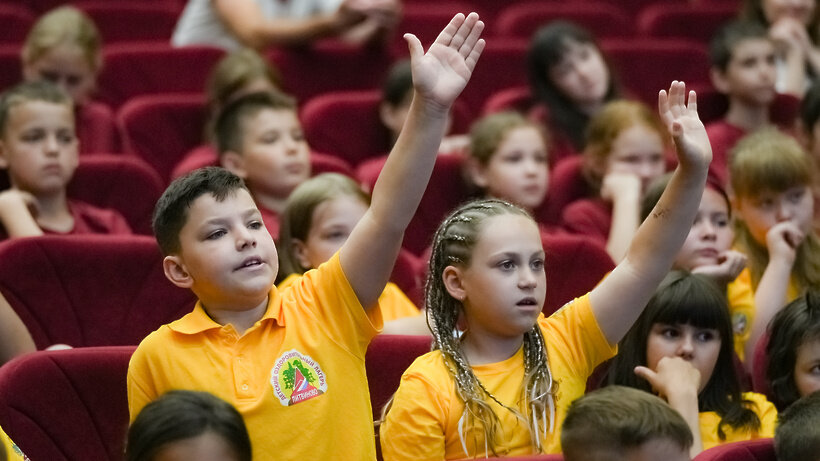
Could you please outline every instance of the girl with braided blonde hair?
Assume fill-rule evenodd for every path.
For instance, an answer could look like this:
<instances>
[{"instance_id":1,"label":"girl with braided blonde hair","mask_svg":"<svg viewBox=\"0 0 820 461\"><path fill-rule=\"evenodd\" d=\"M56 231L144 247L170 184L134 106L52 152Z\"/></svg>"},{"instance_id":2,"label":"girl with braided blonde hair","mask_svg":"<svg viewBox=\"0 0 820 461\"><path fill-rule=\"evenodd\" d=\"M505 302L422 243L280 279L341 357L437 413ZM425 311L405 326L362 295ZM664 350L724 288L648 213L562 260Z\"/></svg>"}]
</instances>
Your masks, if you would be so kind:
<instances>
[{"instance_id":1,"label":"girl with braided blonde hair","mask_svg":"<svg viewBox=\"0 0 820 461\"><path fill-rule=\"evenodd\" d=\"M464 205L448 217L435 234L425 299L436 350L418 358L405 373L380 426L380 440L384 459L450 459L560 452L560 425L570 403L584 393L586 380L598 364L614 355L617 342L624 336L670 268L696 214L712 152L697 111L694 91L689 93L688 105L684 83L674 81L669 91L659 92L659 112L675 140L679 165L657 206L639 229L625 258L611 274L588 294L571 302L547 319L541 312L546 297L545 256L537 224L526 211L501 200L483 200Z\"/></svg>"}]
</instances>

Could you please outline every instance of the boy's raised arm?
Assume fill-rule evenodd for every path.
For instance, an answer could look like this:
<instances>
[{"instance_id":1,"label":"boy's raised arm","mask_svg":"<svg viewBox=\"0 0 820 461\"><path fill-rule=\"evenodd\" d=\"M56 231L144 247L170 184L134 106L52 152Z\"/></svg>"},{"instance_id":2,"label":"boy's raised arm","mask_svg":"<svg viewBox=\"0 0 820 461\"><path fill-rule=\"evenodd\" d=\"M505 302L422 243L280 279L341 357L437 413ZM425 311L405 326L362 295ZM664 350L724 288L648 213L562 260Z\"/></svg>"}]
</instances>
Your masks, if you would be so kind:
<instances>
[{"instance_id":1,"label":"boy's raised arm","mask_svg":"<svg viewBox=\"0 0 820 461\"><path fill-rule=\"evenodd\" d=\"M667 92L663 90L659 93L659 111L673 138L679 163L666 189L652 212L639 228L624 259L603 282L590 292L590 301L600 328L611 345L621 340L640 314L656 288L671 268L675 257L689 232L700 202L712 156L711 147L703 125L698 116L695 91L689 92L689 100L686 104L686 91L684 83L675 81Z\"/></svg>"},{"instance_id":2,"label":"boy's raised arm","mask_svg":"<svg viewBox=\"0 0 820 461\"><path fill-rule=\"evenodd\" d=\"M390 276L407 226L415 212L428 183L446 124L447 114L456 98L465 87L484 47L484 42L480 37L484 25L475 13L465 16L459 13L451 20L425 54L418 39L412 34L405 34L410 49L414 96L405 124L374 187L370 208L354 229L340 251L340 263L361 304L366 308L374 306Z\"/></svg>"}]
</instances>

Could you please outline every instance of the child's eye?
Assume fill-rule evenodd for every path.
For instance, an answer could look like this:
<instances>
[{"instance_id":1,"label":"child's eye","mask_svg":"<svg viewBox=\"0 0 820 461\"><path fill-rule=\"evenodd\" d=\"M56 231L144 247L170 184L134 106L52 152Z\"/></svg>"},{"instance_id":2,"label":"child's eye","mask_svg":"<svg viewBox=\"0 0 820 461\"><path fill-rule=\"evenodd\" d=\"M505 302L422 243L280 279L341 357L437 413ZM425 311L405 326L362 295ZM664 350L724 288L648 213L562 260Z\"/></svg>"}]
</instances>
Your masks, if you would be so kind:
<instances>
[{"instance_id":1,"label":"child's eye","mask_svg":"<svg viewBox=\"0 0 820 461\"><path fill-rule=\"evenodd\" d=\"M540 271L543 270L544 266L544 261L541 259L536 259L531 262L531 268L536 271Z\"/></svg>"},{"instance_id":2,"label":"child's eye","mask_svg":"<svg viewBox=\"0 0 820 461\"><path fill-rule=\"evenodd\" d=\"M510 260L501 261L498 265L501 269L506 271L511 270L515 268L515 263Z\"/></svg>"},{"instance_id":3,"label":"child's eye","mask_svg":"<svg viewBox=\"0 0 820 461\"><path fill-rule=\"evenodd\" d=\"M208 234L206 237L207 240L215 240L220 238L226 234L226 231L223 229L218 229Z\"/></svg>"},{"instance_id":4,"label":"child's eye","mask_svg":"<svg viewBox=\"0 0 820 461\"><path fill-rule=\"evenodd\" d=\"M253 220L255 221L251 221L248 225L248 228L256 230L256 229L260 229L263 227L263 223L262 222L258 220Z\"/></svg>"},{"instance_id":5,"label":"child's eye","mask_svg":"<svg viewBox=\"0 0 820 461\"><path fill-rule=\"evenodd\" d=\"M711 341L717 336L715 332L709 331L701 331L696 334L696 340L700 342L707 342Z\"/></svg>"},{"instance_id":6,"label":"child's eye","mask_svg":"<svg viewBox=\"0 0 820 461\"><path fill-rule=\"evenodd\" d=\"M21 137L22 141L29 143L41 141L45 137L45 133L40 130L34 130L36 131L31 131L23 133Z\"/></svg>"},{"instance_id":7,"label":"child's eye","mask_svg":"<svg viewBox=\"0 0 820 461\"><path fill-rule=\"evenodd\" d=\"M729 225L729 221L728 216L724 215L718 215L714 217L713 218L713 222L715 226L720 227L725 227Z\"/></svg>"},{"instance_id":8,"label":"child's eye","mask_svg":"<svg viewBox=\"0 0 820 461\"><path fill-rule=\"evenodd\" d=\"M63 144L69 144L75 141L75 135L71 132L60 132L58 135L58 141Z\"/></svg>"},{"instance_id":9,"label":"child's eye","mask_svg":"<svg viewBox=\"0 0 820 461\"><path fill-rule=\"evenodd\" d=\"M675 328L670 327L666 327L661 330L661 335L666 338L673 339L671 338L676 338L680 335L679 331Z\"/></svg>"},{"instance_id":10,"label":"child's eye","mask_svg":"<svg viewBox=\"0 0 820 461\"><path fill-rule=\"evenodd\" d=\"M790 191L787 195L787 199L792 203L799 203L802 199L803 196L805 192L802 188L801 189Z\"/></svg>"},{"instance_id":11,"label":"child's eye","mask_svg":"<svg viewBox=\"0 0 820 461\"><path fill-rule=\"evenodd\" d=\"M297 141L302 141L305 139L304 134L301 130L297 131L294 131L291 136L292 136L293 139Z\"/></svg>"}]
</instances>

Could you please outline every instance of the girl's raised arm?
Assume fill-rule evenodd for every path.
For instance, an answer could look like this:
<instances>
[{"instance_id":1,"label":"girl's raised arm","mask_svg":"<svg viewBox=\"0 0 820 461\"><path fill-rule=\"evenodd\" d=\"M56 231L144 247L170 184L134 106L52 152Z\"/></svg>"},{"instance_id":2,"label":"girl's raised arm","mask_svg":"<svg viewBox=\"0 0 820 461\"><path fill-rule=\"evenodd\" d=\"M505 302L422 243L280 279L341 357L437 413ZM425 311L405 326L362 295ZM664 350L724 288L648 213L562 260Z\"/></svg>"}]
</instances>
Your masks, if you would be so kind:
<instances>
[{"instance_id":1,"label":"girl's raised arm","mask_svg":"<svg viewBox=\"0 0 820 461\"><path fill-rule=\"evenodd\" d=\"M340 263L361 304L366 308L374 306L392 271L407 225L414 214L428 183L447 122L447 114L456 98L465 87L484 47L484 41L480 37L484 25L474 12L465 17L461 12L451 20L425 54L418 39L412 34L405 34L410 50L414 96L407 119L394 147L374 187L370 208L354 229L340 251Z\"/></svg>"},{"instance_id":2,"label":"girl's raised arm","mask_svg":"<svg viewBox=\"0 0 820 461\"><path fill-rule=\"evenodd\" d=\"M641 313L656 288L669 271L676 255L686 238L696 214L706 181L708 167L712 157L711 147L703 125L698 116L695 91L690 91L687 105L685 83L674 81L668 91L660 90L658 103L660 115L673 137L679 164L660 200L638 230L623 261L590 294L590 302L601 330L611 345L620 341Z\"/></svg>"}]
</instances>

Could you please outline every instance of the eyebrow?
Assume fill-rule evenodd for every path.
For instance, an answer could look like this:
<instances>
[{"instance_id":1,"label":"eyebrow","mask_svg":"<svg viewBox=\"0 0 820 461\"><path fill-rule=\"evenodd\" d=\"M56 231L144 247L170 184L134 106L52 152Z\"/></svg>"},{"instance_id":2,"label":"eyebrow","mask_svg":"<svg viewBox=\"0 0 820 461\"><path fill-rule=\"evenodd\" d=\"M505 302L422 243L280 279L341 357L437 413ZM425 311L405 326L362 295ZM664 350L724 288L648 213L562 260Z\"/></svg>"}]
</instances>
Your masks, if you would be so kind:
<instances>
[{"instance_id":1,"label":"eyebrow","mask_svg":"<svg viewBox=\"0 0 820 461\"><path fill-rule=\"evenodd\" d=\"M203 223L203 226L208 225L223 224L229 221L229 219L224 217L216 217L205 220ZM241 215L243 219L247 219L255 215L260 215L259 209L255 207L251 207L242 212Z\"/></svg>"}]
</instances>

